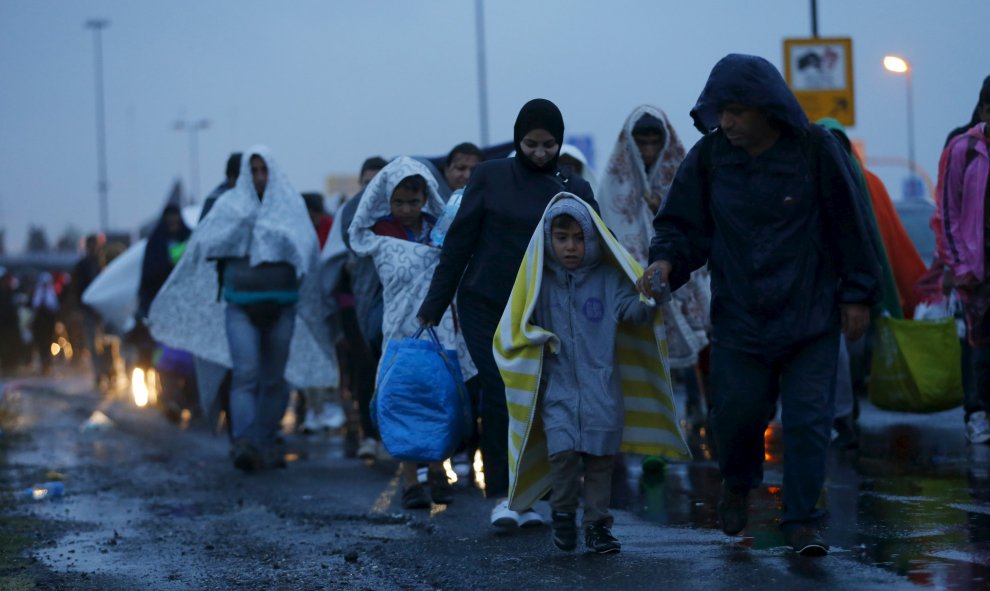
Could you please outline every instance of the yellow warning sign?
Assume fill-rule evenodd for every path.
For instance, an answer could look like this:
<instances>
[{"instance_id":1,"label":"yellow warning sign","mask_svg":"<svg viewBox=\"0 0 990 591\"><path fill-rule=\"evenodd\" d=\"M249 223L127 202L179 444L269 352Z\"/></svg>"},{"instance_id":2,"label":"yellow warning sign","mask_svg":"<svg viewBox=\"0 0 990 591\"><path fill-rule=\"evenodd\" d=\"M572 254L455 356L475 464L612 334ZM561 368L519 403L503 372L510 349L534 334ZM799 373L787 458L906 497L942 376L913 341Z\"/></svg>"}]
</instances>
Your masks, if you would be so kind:
<instances>
[{"instance_id":1,"label":"yellow warning sign","mask_svg":"<svg viewBox=\"0 0 990 591\"><path fill-rule=\"evenodd\" d=\"M784 77L811 121L826 117L833 117L846 126L853 126L855 122L855 110L853 80L852 38L794 38L784 40Z\"/></svg>"}]
</instances>

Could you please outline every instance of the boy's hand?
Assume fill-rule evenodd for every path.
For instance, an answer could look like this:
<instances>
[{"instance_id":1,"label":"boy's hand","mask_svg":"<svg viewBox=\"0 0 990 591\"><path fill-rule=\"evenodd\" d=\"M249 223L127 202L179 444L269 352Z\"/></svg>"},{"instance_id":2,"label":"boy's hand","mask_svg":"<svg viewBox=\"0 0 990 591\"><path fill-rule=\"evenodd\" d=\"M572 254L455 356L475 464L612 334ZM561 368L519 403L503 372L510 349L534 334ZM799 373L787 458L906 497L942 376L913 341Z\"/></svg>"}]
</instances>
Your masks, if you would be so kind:
<instances>
[{"instance_id":1,"label":"boy's hand","mask_svg":"<svg viewBox=\"0 0 990 591\"><path fill-rule=\"evenodd\" d=\"M646 297L653 298L661 294L654 294L651 287L651 279L654 274L660 273L660 283L668 283L669 276L672 268L671 263L665 260L658 260L648 267L637 281L636 286L638 291Z\"/></svg>"}]
</instances>

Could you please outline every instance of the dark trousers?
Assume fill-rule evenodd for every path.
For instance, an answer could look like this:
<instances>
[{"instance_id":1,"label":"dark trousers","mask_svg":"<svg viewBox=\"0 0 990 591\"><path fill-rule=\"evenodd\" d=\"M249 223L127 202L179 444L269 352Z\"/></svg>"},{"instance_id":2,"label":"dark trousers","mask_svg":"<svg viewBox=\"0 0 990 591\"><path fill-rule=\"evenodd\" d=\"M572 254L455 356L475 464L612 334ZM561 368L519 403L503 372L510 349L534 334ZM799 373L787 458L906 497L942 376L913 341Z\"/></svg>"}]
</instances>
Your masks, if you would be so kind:
<instances>
[{"instance_id":1,"label":"dark trousers","mask_svg":"<svg viewBox=\"0 0 990 591\"><path fill-rule=\"evenodd\" d=\"M587 525L603 521L610 527L614 519L608 510L611 496L612 476L616 456L597 456L574 451L564 451L550 456L552 487L550 502L551 507L554 511L575 513L579 505L582 477L584 484L584 509L582 524Z\"/></svg>"},{"instance_id":2,"label":"dark trousers","mask_svg":"<svg viewBox=\"0 0 990 591\"><path fill-rule=\"evenodd\" d=\"M712 351L712 424L719 451L719 462L724 486L738 494L744 494L761 483L763 478L764 438L770 410L780 396L784 446L783 489L784 512L781 527L792 523L815 522L825 514L816 504L824 484L828 447L830 442L839 339L838 330L797 345L778 355L745 352L714 345Z\"/></svg>"},{"instance_id":3,"label":"dark trousers","mask_svg":"<svg viewBox=\"0 0 990 591\"><path fill-rule=\"evenodd\" d=\"M374 393L375 383L375 370L378 360L365 340L360 330L355 309L352 307L341 309L341 320L342 328L347 344L347 363L349 374L350 388L358 403L361 428L364 437L380 438L371 421L370 410L370 402Z\"/></svg>"},{"instance_id":4,"label":"dark trousers","mask_svg":"<svg viewBox=\"0 0 990 591\"><path fill-rule=\"evenodd\" d=\"M461 329L473 361L478 370L481 387L480 415L481 419L480 446L484 468L486 496L495 498L507 496L508 490L508 416L504 385L492 352L492 342L502 311L458 297L458 312Z\"/></svg>"},{"instance_id":5,"label":"dark trousers","mask_svg":"<svg viewBox=\"0 0 990 591\"><path fill-rule=\"evenodd\" d=\"M965 389L965 400L964 405L967 418L972 412L981 411L990 412L990 346L971 346L963 353L968 353L972 375L971 382L971 387ZM966 360L964 356L964 370Z\"/></svg>"}]
</instances>

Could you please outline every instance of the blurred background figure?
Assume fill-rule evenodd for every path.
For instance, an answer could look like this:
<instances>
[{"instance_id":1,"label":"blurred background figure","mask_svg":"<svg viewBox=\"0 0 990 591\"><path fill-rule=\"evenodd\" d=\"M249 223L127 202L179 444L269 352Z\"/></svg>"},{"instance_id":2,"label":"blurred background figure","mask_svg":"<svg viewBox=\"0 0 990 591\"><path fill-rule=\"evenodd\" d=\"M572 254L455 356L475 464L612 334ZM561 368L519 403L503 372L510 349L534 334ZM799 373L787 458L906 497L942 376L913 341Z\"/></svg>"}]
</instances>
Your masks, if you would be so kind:
<instances>
[{"instance_id":1,"label":"blurred background figure","mask_svg":"<svg viewBox=\"0 0 990 591\"><path fill-rule=\"evenodd\" d=\"M559 166L563 169L568 169L588 182L592 189L593 193L597 195L599 191L599 185L597 176L591 167L584 153L577 147L571 144L565 144L561 147L559 159Z\"/></svg>"},{"instance_id":2,"label":"blurred background figure","mask_svg":"<svg viewBox=\"0 0 990 591\"><path fill-rule=\"evenodd\" d=\"M139 338L139 365L146 367L155 366L161 379L162 391L158 402L165 416L173 422L179 422L185 409L194 415L200 414L199 409L194 366L192 357L188 352L159 343L155 343L147 332L146 323L151 304L184 253L191 231L184 221L179 206L175 204L168 204L164 209L159 221L148 238L145 248L138 294L138 308L135 329L144 338Z\"/></svg>"},{"instance_id":3,"label":"blurred background figure","mask_svg":"<svg viewBox=\"0 0 990 591\"><path fill-rule=\"evenodd\" d=\"M305 388L298 390L300 404L297 408L297 416L302 418L296 422L302 433L313 433L325 430L336 430L345 424L345 414L341 404L339 387L320 387L318 388ZM335 220L326 210L323 194L316 192L301 193L317 236L320 250L325 246ZM339 333L336 302L330 293L324 299L330 308L326 312L326 329L332 342L336 342Z\"/></svg>"},{"instance_id":4,"label":"blurred background figure","mask_svg":"<svg viewBox=\"0 0 990 591\"><path fill-rule=\"evenodd\" d=\"M31 301L31 307L33 315L31 328L34 348L38 356L40 370L42 374L46 375L50 374L53 354L51 347L55 334L55 327L60 307L52 275L47 272L42 272L37 277Z\"/></svg>"},{"instance_id":5,"label":"blurred background figure","mask_svg":"<svg viewBox=\"0 0 990 591\"><path fill-rule=\"evenodd\" d=\"M448 154L444 171L444 179L447 189L447 198L451 192L465 187L470 179L473 169L485 159L484 154L480 148L471 142L464 142L455 146Z\"/></svg>"},{"instance_id":6,"label":"blurred background figure","mask_svg":"<svg viewBox=\"0 0 990 591\"><path fill-rule=\"evenodd\" d=\"M6 268L0 267L0 373L10 375L19 367L22 356L23 343L20 330L20 323L15 291L17 283L13 273L8 272Z\"/></svg>"},{"instance_id":7,"label":"blurred background figure","mask_svg":"<svg viewBox=\"0 0 990 591\"><path fill-rule=\"evenodd\" d=\"M82 313L83 328L85 341L85 349L90 357L95 387L100 388L102 383L109 385L111 379L110 368L104 359L102 339L102 323L99 314L91 307L82 302L82 295L96 277L102 271L106 264L103 248L105 241L104 236L97 234L90 234L85 239L85 254L75 266L71 274L72 280L73 293L77 307Z\"/></svg>"},{"instance_id":8,"label":"blurred background figure","mask_svg":"<svg viewBox=\"0 0 990 591\"><path fill-rule=\"evenodd\" d=\"M234 187L238 177L241 164L242 154L238 152L234 152L228 158L225 170L225 178L205 199L200 215L200 221L207 215L214 205L217 199L224 193Z\"/></svg>"}]
</instances>

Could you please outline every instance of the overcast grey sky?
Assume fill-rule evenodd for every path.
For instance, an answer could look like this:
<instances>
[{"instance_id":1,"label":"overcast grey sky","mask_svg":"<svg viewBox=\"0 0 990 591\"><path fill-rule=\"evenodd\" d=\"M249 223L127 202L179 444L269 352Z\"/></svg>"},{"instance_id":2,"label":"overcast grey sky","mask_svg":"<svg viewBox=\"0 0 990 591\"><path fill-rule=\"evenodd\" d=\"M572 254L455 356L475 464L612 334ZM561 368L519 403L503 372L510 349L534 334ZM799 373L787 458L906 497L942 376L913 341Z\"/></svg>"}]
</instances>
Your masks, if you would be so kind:
<instances>
[{"instance_id":1,"label":"overcast grey sky","mask_svg":"<svg viewBox=\"0 0 990 591\"><path fill-rule=\"evenodd\" d=\"M267 144L298 190L323 190L327 174L353 174L368 155L441 154L460 141L479 141L474 5L472 0L295 0L288 2L245 0L74 0L0 0L0 159L4 173L0 191L0 220L10 252L23 249L28 224L43 224L53 239L71 223L86 232L99 227L92 33L83 26L89 17L111 20L103 36L111 228L130 230L159 211L173 178L189 178L188 135L171 128L177 119L210 119L211 127L199 134L201 194L220 182L226 155L256 143ZM639 103L653 103L666 111L687 146L699 139L687 116L714 62L729 52L758 53L782 68L782 38L810 36L810 9L808 0L609 0L485 0L491 141L509 141L516 112L527 99L544 96L560 105L568 133L593 135L599 169L628 113ZM990 9L988 0L819 0L819 34L853 37L857 124L849 134L864 141L870 157L907 155L905 79L882 69L884 53L898 53L913 63L917 157L933 179L946 132L970 118L983 77L990 73L986 43ZM903 170L877 167L895 198L900 192Z\"/></svg>"}]
</instances>

